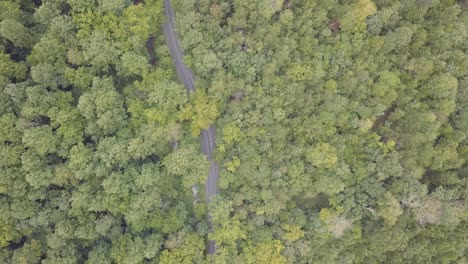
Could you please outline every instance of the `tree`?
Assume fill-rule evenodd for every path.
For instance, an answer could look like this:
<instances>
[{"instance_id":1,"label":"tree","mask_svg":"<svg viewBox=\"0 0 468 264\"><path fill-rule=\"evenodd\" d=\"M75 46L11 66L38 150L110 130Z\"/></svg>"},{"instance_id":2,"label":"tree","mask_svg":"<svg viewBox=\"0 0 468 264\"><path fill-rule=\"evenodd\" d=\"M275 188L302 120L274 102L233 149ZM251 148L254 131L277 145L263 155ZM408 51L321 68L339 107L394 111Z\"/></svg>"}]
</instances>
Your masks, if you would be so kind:
<instances>
[{"instance_id":1,"label":"tree","mask_svg":"<svg viewBox=\"0 0 468 264\"><path fill-rule=\"evenodd\" d=\"M126 25L128 25L130 32L141 40L146 40L152 34L157 31L157 27L154 25L158 25L162 22L160 16L162 9L161 2L153 0L144 5L142 4L132 5L125 9L123 17Z\"/></svg>"},{"instance_id":2,"label":"tree","mask_svg":"<svg viewBox=\"0 0 468 264\"><path fill-rule=\"evenodd\" d=\"M399 27L393 31L388 33L385 38L386 40L384 48L385 52L392 52L392 51L401 49L408 45L410 43L411 39L413 33L411 29L407 27Z\"/></svg>"},{"instance_id":3,"label":"tree","mask_svg":"<svg viewBox=\"0 0 468 264\"><path fill-rule=\"evenodd\" d=\"M208 174L209 163L205 156L193 147L191 145L187 147L182 147L178 149L172 153L166 156L163 163L167 170L170 175L182 177L182 184L187 190L193 186L197 184L203 184Z\"/></svg>"},{"instance_id":4,"label":"tree","mask_svg":"<svg viewBox=\"0 0 468 264\"><path fill-rule=\"evenodd\" d=\"M361 0L357 1L349 7L349 11L347 11L342 21L341 22L343 30L353 32L360 32L364 31L366 26L365 21L367 17L374 14L377 10L375 3L369 0Z\"/></svg>"},{"instance_id":5,"label":"tree","mask_svg":"<svg viewBox=\"0 0 468 264\"><path fill-rule=\"evenodd\" d=\"M29 48L33 46L35 40L32 32L18 21L11 19L5 19L0 22L0 36L1 36L10 41L18 48Z\"/></svg>"},{"instance_id":6,"label":"tree","mask_svg":"<svg viewBox=\"0 0 468 264\"><path fill-rule=\"evenodd\" d=\"M304 235L303 229L302 231L300 227L301 226L295 226L287 224L285 224L281 227L288 232L284 234L283 238L289 241L295 241L303 237Z\"/></svg>"},{"instance_id":7,"label":"tree","mask_svg":"<svg viewBox=\"0 0 468 264\"><path fill-rule=\"evenodd\" d=\"M204 258L203 255L204 247L204 243L202 238L198 235L194 233L189 233L180 238L178 242L174 247L166 245L167 249L163 250L159 258L159 262L163 264L189 263L193 263L202 262Z\"/></svg>"},{"instance_id":8,"label":"tree","mask_svg":"<svg viewBox=\"0 0 468 264\"><path fill-rule=\"evenodd\" d=\"M415 215L415 217L417 221L420 225L431 224L436 224L440 219L442 212L442 203L439 201L431 198L423 200L420 205L416 208L414 209Z\"/></svg>"},{"instance_id":9,"label":"tree","mask_svg":"<svg viewBox=\"0 0 468 264\"><path fill-rule=\"evenodd\" d=\"M13 261L17 263L36 263L41 260L40 259L41 255L44 253L41 248L41 244L40 241L36 240L33 239L24 244L19 250L17 250L13 253L12 260Z\"/></svg>"},{"instance_id":10,"label":"tree","mask_svg":"<svg viewBox=\"0 0 468 264\"><path fill-rule=\"evenodd\" d=\"M398 219L398 218L403 212L403 211L400 207L399 201L397 199L394 195L389 192L386 192L384 196L378 203L379 208L378 209L378 214L383 218L384 218L385 223L390 226L394 225Z\"/></svg>"},{"instance_id":11,"label":"tree","mask_svg":"<svg viewBox=\"0 0 468 264\"><path fill-rule=\"evenodd\" d=\"M279 240L275 240L268 243L264 243L254 246L249 246L244 249L244 261L247 263L272 263L276 264L287 263L287 261L285 257L281 255L282 250L283 252L284 247Z\"/></svg>"},{"instance_id":12,"label":"tree","mask_svg":"<svg viewBox=\"0 0 468 264\"><path fill-rule=\"evenodd\" d=\"M113 260L117 263L142 263L146 259L150 260L155 257L155 253L159 251L159 247L161 246L161 237L156 234L150 235L147 237L133 236L129 234L125 234L118 238L115 243L113 243L110 254Z\"/></svg>"},{"instance_id":13,"label":"tree","mask_svg":"<svg viewBox=\"0 0 468 264\"><path fill-rule=\"evenodd\" d=\"M3 1L1 2L0 3L0 10L2 10L0 14L0 21L6 19L19 20L21 16L21 8L20 4L16 2L7 1Z\"/></svg>"},{"instance_id":14,"label":"tree","mask_svg":"<svg viewBox=\"0 0 468 264\"><path fill-rule=\"evenodd\" d=\"M26 77L26 71L27 73L26 65L12 61L9 55L2 52L0 52L0 74L5 77L9 79L13 79L14 78L18 80L24 80Z\"/></svg>"},{"instance_id":15,"label":"tree","mask_svg":"<svg viewBox=\"0 0 468 264\"><path fill-rule=\"evenodd\" d=\"M116 45L115 43L107 39L105 33L100 31L95 31L87 38L82 39L80 44L83 48L83 53L84 61L88 64L92 66L95 71L106 72L110 70L111 65L118 64L118 59L122 52Z\"/></svg>"},{"instance_id":16,"label":"tree","mask_svg":"<svg viewBox=\"0 0 468 264\"><path fill-rule=\"evenodd\" d=\"M183 121L188 120L192 124L190 124L192 135L195 136L199 134L202 129L207 129L216 119L219 115L217 104L208 98L206 92L197 88L196 92L191 93L191 99L188 105L185 106L181 111L179 115L179 119Z\"/></svg>"},{"instance_id":17,"label":"tree","mask_svg":"<svg viewBox=\"0 0 468 264\"><path fill-rule=\"evenodd\" d=\"M332 146L331 146L327 143L322 143L314 147L310 148L307 152L306 155L306 159L313 165L319 168L325 168L330 169L335 167L337 162L336 151L336 149Z\"/></svg>"},{"instance_id":18,"label":"tree","mask_svg":"<svg viewBox=\"0 0 468 264\"><path fill-rule=\"evenodd\" d=\"M35 151L40 155L55 153L57 149L58 140L52 131L52 128L49 126L42 126L30 128L25 130L23 136L22 141L25 146Z\"/></svg>"},{"instance_id":19,"label":"tree","mask_svg":"<svg viewBox=\"0 0 468 264\"><path fill-rule=\"evenodd\" d=\"M145 56L137 54L133 52L126 52L120 57L121 63L122 64L117 64L122 67L119 71L119 75L124 76L129 76L136 75L143 76L147 75L149 68L150 64L149 66L148 60Z\"/></svg>"},{"instance_id":20,"label":"tree","mask_svg":"<svg viewBox=\"0 0 468 264\"><path fill-rule=\"evenodd\" d=\"M124 126L127 118L125 109L123 107L123 101L121 96L115 89L111 78L99 79L101 78L95 78L90 91L82 95L79 100L78 107L80 110L81 114L87 121L86 131L88 134L96 136L107 135L114 133L120 128Z\"/></svg>"}]
</instances>

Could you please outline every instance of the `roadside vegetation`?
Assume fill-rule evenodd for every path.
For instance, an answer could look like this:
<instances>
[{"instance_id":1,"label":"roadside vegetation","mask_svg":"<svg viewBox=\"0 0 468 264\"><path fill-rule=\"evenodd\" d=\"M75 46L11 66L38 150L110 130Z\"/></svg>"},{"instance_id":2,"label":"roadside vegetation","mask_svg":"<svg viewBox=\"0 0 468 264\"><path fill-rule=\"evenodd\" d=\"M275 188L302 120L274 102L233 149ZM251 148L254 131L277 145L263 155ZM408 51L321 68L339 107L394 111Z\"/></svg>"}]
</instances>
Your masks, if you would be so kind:
<instances>
[{"instance_id":1,"label":"roadside vegetation","mask_svg":"<svg viewBox=\"0 0 468 264\"><path fill-rule=\"evenodd\" d=\"M176 75L162 29L164 19L163 0L0 0L0 263L91 264L118 263L466 263L468 147L468 17L465 4L450 0L233 0L173 0L177 17L175 23L187 64L195 72L197 92L188 95ZM204 202L204 187L210 164L200 150L199 132L212 124L217 128L215 159L220 166L219 194L209 205ZM211 256L206 254L206 240L216 241L216 253ZM213 232L208 232L207 211L213 224Z\"/></svg>"}]
</instances>

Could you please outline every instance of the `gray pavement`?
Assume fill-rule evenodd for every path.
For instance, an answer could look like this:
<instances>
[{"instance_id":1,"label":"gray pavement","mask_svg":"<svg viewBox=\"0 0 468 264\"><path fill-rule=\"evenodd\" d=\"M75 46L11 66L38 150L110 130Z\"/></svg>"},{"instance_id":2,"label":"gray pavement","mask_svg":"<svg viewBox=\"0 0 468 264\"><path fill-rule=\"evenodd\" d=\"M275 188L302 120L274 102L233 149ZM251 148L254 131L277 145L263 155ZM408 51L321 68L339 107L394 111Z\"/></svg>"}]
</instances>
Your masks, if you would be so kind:
<instances>
[{"instance_id":1,"label":"gray pavement","mask_svg":"<svg viewBox=\"0 0 468 264\"><path fill-rule=\"evenodd\" d=\"M171 6L170 0L164 0L167 22L162 26L166 37L166 42L175 66L177 75L184 85L186 89L187 93L189 93L195 90L195 80L193 72L186 66L183 60L183 53L177 36L174 29L175 27L175 14ZM217 184L219 177L219 165L213 159L212 154L216 147L215 132L215 128L211 125L209 128L202 131L200 137L200 142L202 151L207 157L210 162L210 166L208 178L205 185L206 197L206 202L209 204L214 196L219 193L219 189L217 188ZM215 245L214 241L208 241L207 246L207 254L214 254L215 250ZM208 218L207 218L210 230L212 230L211 217L208 211Z\"/></svg>"}]
</instances>

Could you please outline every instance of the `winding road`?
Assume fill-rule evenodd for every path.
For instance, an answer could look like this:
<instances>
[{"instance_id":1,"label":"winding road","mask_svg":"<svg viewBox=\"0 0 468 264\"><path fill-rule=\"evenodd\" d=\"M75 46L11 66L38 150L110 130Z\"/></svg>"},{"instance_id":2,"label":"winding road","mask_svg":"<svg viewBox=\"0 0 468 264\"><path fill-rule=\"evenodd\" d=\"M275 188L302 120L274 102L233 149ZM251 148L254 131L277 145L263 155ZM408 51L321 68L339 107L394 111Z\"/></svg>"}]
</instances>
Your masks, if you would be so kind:
<instances>
[{"instance_id":1,"label":"winding road","mask_svg":"<svg viewBox=\"0 0 468 264\"><path fill-rule=\"evenodd\" d=\"M177 75L184 85L188 94L193 91L195 91L195 80L193 72L186 66L183 60L183 53L177 36L174 29L175 27L175 14L171 5L170 0L165 0L164 3L167 20L163 26L164 33L166 37L166 42L175 66ZM208 177L205 186L205 192L207 204L211 202L212 198L219 193L219 189L217 188L217 184L219 177L219 166L216 161L213 160L213 152L216 147L215 134L215 128L211 125L208 129L202 130L200 137L200 142L202 151L207 157L210 162L210 167ZM215 250L215 242L210 240L207 242L207 254L214 254ZM210 212L208 212L208 224L211 233L212 228Z\"/></svg>"}]
</instances>

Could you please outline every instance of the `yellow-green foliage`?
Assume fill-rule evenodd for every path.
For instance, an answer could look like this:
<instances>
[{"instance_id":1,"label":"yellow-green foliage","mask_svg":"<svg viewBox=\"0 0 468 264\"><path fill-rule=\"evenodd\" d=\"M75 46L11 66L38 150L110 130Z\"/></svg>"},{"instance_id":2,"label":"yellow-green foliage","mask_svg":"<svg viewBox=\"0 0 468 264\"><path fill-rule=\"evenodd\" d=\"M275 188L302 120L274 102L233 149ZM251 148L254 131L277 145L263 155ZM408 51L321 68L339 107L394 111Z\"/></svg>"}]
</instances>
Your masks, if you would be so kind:
<instances>
[{"instance_id":1,"label":"yellow-green foliage","mask_svg":"<svg viewBox=\"0 0 468 264\"><path fill-rule=\"evenodd\" d=\"M179 119L183 121L189 121L192 135L197 136L202 129L207 129L210 125L214 123L219 114L217 103L209 99L205 91L201 89L197 89L195 92L191 93L190 98L188 105L184 106L181 110L179 114Z\"/></svg>"},{"instance_id":2,"label":"yellow-green foliage","mask_svg":"<svg viewBox=\"0 0 468 264\"><path fill-rule=\"evenodd\" d=\"M306 153L306 159L313 165L319 168L325 168L330 169L335 167L337 163L338 160L336 152L336 148L332 146L328 143L321 143L317 145L308 149Z\"/></svg>"}]
</instances>

